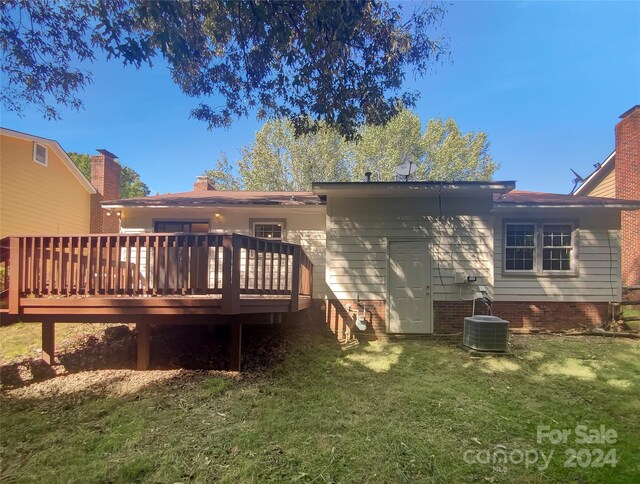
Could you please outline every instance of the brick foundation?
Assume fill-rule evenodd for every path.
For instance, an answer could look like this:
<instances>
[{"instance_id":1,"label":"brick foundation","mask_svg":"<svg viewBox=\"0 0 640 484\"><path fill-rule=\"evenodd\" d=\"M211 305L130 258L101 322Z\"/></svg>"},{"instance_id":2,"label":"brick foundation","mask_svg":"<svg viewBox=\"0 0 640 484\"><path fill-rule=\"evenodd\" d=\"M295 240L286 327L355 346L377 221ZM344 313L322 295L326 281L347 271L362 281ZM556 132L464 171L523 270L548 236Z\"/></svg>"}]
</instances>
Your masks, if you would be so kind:
<instances>
[{"instance_id":1,"label":"brick foundation","mask_svg":"<svg viewBox=\"0 0 640 484\"><path fill-rule=\"evenodd\" d=\"M493 314L509 321L511 330L563 330L599 326L608 319L608 303L564 302L498 302L493 303ZM386 336L386 302L382 300L360 301L359 307L354 300L339 300L333 299L325 302L324 314L326 326L341 340L348 340L358 336L373 339ZM433 307L434 334L440 335L461 333L463 331L464 319L472 314L472 301L435 301ZM366 305L367 330L361 331L355 325L357 307L362 312L362 305ZM476 302L476 314L489 314L487 309L482 303ZM350 305L350 310L346 309Z\"/></svg>"},{"instance_id":2,"label":"brick foundation","mask_svg":"<svg viewBox=\"0 0 640 484\"><path fill-rule=\"evenodd\" d=\"M367 329L364 331L357 329L355 323L358 310L362 315L363 307L358 305L355 300L343 300L331 299L326 301L325 314L325 323L330 330L340 339L350 339L355 336L361 336L374 338L379 335L386 335L386 300L376 300L360 301L360 304L366 306L366 313ZM350 310L346 309L348 305L352 306Z\"/></svg>"}]
</instances>

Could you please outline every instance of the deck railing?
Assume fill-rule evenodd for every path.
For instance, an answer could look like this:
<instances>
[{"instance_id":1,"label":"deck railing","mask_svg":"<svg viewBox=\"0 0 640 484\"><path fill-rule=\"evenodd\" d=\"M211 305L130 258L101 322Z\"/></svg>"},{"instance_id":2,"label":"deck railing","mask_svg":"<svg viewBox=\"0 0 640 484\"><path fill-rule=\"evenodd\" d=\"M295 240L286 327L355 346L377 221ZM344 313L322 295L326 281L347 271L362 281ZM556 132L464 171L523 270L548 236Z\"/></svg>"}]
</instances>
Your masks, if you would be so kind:
<instances>
[{"instance_id":1,"label":"deck railing","mask_svg":"<svg viewBox=\"0 0 640 484\"><path fill-rule=\"evenodd\" d=\"M24 297L183 296L221 294L223 308L232 313L237 310L241 294L262 295L291 295L292 310L297 310L299 296L312 296L312 263L299 245L241 235L203 234L120 234L115 235L40 236L8 237L2 240L0 246L0 267L4 267L8 278L8 305L10 315L19 313L19 300Z\"/></svg>"}]
</instances>

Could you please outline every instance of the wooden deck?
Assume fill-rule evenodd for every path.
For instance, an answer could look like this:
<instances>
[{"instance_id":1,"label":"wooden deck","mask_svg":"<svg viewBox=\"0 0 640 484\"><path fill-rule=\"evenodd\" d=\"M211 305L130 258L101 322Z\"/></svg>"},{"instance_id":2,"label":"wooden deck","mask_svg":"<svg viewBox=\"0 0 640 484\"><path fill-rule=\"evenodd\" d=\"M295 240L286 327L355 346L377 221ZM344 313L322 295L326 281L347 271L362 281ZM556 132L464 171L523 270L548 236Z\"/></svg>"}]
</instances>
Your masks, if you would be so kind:
<instances>
[{"instance_id":1,"label":"wooden deck","mask_svg":"<svg viewBox=\"0 0 640 484\"><path fill-rule=\"evenodd\" d=\"M147 357L138 360L138 368L145 368L148 364L149 323L191 323L228 324L229 319L220 316L259 314L275 315L300 311L311 306L313 265L300 246L235 234L147 234L125 235L112 235L36 236L4 238L0 245L0 264L5 270L2 292L4 307L1 316L5 321L43 322L43 350L46 359L52 360L52 343L44 340L53 338L53 323L60 322L134 322L138 325L139 356L147 350ZM240 344L241 323L233 322L232 350L237 360L231 366L239 368L239 348L233 349L235 343ZM250 318L242 317L244 323L252 323Z\"/></svg>"}]
</instances>

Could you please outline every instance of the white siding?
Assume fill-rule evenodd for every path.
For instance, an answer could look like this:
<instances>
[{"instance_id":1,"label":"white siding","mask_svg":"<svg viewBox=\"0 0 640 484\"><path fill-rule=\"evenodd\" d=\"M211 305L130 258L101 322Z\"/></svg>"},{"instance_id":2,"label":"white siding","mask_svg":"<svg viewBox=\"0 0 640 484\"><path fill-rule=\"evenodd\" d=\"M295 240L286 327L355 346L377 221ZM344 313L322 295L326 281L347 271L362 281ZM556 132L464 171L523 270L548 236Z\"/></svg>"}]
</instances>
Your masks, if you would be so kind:
<instances>
[{"instance_id":1,"label":"white siding","mask_svg":"<svg viewBox=\"0 0 640 484\"><path fill-rule=\"evenodd\" d=\"M565 210L549 209L500 211L495 217L495 300L500 301L563 301L605 302L621 299L620 276L620 219L618 210L596 209ZM503 219L516 220L556 221L573 221L578 228L578 254L579 272L577 276L555 276L515 275L503 273Z\"/></svg>"},{"instance_id":2,"label":"white siding","mask_svg":"<svg viewBox=\"0 0 640 484\"><path fill-rule=\"evenodd\" d=\"M456 198L442 197L442 218L438 198L329 198L327 218L327 270L326 279L331 291L329 297L341 299L354 299L357 293L361 299L387 299L387 246L389 240L407 238L429 238L433 261L431 287L434 300L457 300L469 298L471 286L466 284L454 284L454 273L459 272L478 276L478 283L486 286L491 292L493 276L493 230L490 216L491 202L489 196Z\"/></svg>"},{"instance_id":3,"label":"white siding","mask_svg":"<svg viewBox=\"0 0 640 484\"><path fill-rule=\"evenodd\" d=\"M130 208L122 210L122 232L128 233L145 232L153 232L154 222L160 220L205 220L209 221L211 233L234 233L252 235L250 219L285 219L285 242L300 244L305 252L314 264L314 297L321 298L327 293L324 282L325 268L325 241L326 237L325 224L325 206L315 207L253 207L191 208ZM220 215L217 220L215 216L216 213Z\"/></svg>"}]
</instances>

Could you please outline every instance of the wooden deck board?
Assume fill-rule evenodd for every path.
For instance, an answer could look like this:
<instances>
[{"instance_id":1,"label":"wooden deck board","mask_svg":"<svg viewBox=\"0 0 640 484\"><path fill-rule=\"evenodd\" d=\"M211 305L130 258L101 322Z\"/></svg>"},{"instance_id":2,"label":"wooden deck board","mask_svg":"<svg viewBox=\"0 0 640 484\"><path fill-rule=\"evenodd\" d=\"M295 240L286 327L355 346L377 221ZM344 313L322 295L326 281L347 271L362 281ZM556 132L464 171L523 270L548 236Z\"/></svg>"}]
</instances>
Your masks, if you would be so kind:
<instances>
[{"instance_id":1,"label":"wooden deck board","mask_svg":"<svg viewBox=\"0 0 640 484\"><path fill-rule=\"evenodd\" d=\"M183 322L202 319L208 316L229 316L225 313L220 295L206 296L190 296L122 297L91 297L59 298L53 297L21 298L21 314L15 319L27 322L52 321L66 321L70 322L81 321L121 321L129 319L154 321L178 318ZM242 315L287 313L292 312L290 296L280 295L243 295L240 299L240 304L235 314ZM300 297L297 311L311 307L311 297Z\"/></svg>"}]
</instances>

